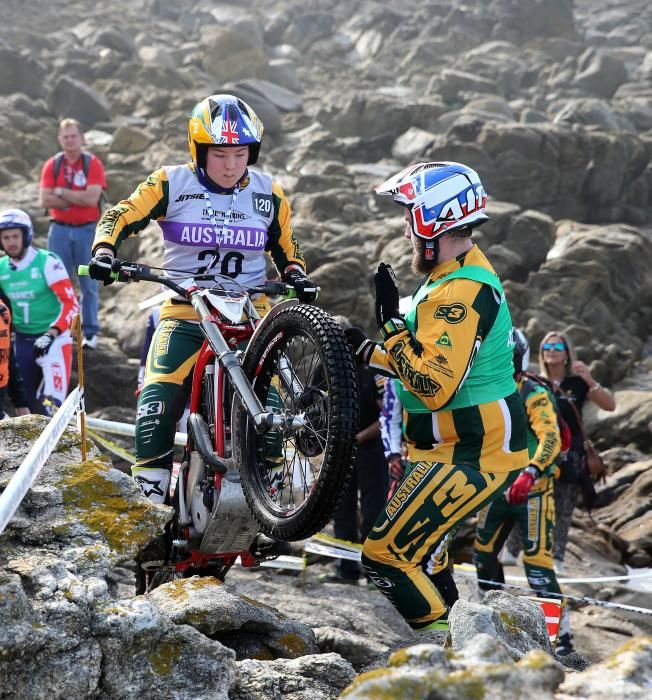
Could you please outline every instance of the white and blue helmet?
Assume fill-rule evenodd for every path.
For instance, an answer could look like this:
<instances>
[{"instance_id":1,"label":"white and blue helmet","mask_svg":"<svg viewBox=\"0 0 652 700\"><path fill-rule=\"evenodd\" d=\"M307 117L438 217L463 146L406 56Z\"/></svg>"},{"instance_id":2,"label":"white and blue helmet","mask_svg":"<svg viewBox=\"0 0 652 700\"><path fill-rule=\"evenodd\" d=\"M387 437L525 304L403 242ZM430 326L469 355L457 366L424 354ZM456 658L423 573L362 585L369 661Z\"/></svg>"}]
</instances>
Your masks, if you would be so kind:
<instances>
[{"instance_id":1,"label":"white and blue helmet","mask_svg":"<svg viewBox=\"0 0 652 700\"><path fill-rule=\"evenodd\" d=\"M16 228L22 230L23 234L23 249L31 245L33 238L33 225L30 217L26 212L21 209L16 208L12 208L0 211L0 231L8 229L12 229ZM0 249L3 249L0 242Z\"/></svg>"},{"instance_id":2,"label":"white and blue helmet","mask_svg":"<svg viewBox=\"0 0 652 700\"><path fill-rule=\"evenodd\" d=\"M406 168L376 188L376 193L380 195L391 195L395 202L408 208L411 213L412 229L418 237L428 240L432 240L455 229L478 226L488 220L485 210L487 195L476 171L460 163L443 161L416 164Z\"/></svg>"}]
</instances>

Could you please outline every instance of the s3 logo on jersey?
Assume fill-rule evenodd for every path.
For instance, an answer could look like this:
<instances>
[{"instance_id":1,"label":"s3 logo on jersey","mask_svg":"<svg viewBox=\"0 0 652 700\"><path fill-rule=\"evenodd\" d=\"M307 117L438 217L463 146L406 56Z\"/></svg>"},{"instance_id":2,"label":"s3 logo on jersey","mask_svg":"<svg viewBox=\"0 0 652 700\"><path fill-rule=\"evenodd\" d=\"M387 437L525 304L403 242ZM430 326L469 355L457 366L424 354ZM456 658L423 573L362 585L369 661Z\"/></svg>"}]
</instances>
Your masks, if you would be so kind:
<instances>
[{"instance_id":1,"label":"s3 logo on jersey","mask_svg":"<svg viewBox=\"0 0 652 700\"><path fill-rule=\"evenodd\" d=\"M442 319L451 324L455 324L459 323L465 319L467 315L467 309L464 304L457 302L450 304L442 304L437 307L434 316L435 319Z\"/></svg>"},{"instance_id":2,"label":"s3 logo on jersey","mask_svg":"<svg viewBox=\"0 0 652 700\"><path fill-rule=\"evenodd\" d=\"M151 402L145 403L138 407L136 421L144 417L163 414L164 410L164 402L160 401L153 401Z\"/></svg>"}]
</instances>

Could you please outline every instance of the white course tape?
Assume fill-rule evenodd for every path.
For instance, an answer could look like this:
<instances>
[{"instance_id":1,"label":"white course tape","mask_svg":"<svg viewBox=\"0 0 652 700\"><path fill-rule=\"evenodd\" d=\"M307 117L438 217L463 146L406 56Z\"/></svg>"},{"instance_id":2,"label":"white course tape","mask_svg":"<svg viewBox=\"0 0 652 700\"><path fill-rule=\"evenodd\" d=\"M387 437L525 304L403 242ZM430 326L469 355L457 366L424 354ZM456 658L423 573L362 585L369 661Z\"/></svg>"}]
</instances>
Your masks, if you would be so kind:
<instances>
[{"instance_id":1,"label":"white course tape","mask_svg":"<svg viewBox=\"0 0 652 700\"><path fill-rule=\"evenodd\" d=\"M135 426L127 423L112 421L90 417L86 417L86 424L87 426L99 432L104 432L131 437L135 437ZM187 439L186 433L177 432L175 435L175 445L182 447L186 445Z\"/></svg>"},{"instance_id":2,"label":"white course tape","mask_svg":"<svg viewBox=\"0 0 652 700\"><path fill-rule=\"evenodd\" d=\"M290 556L286 555L282 555L273 560L265 561L260 562L260 566L264 567L273 568L302 571L306 568L306 560L302 557Z\"/></svg>"},{"instance_id":3,"label":"white course tape","mask_svg":"<svg viewBox=\"0 0 652 700\"><path fill-rule=\"evenodd\" d=\"M626 581L632 579L639 579L652 578L652 569L639 573L634 573L626 575L597 577L557 577L558 583L598 583L616 581ZM517 582L527 582L527 576L504 575L506 580ZM455 565L455 568L475 573L475 567L469 564L464 564L460 565Z\"/></svg>"},{"instance_id":4,"label":"white course tape","mask_svg":"<svg viewBox=\"0 0 652 700\"><path fill-rule=\"evenodd\" d=\"M329 557L360 561L361 557L361 545L336 539L326 535L318 534L304 543L304 551ZM652 615L652 609L643 608L619 603L613 603L588 597L583 597L560 594L546 593L557 598L566 599L609 608L619 609L646 615ZM642 573L619 576L580 578L558 578L558 583L600 583L604 581L625 580L636 578L652 578L652 569ZM469 564L454 565L456 573L465 577L477 577L476 567ZM533 593L537 593L531 589L516 585L495 583L498 586ZM527 578L518 576L506 576L505 578L511 581L527 582ZM480 580L484 583L494 583L490 581Z\"/></svg>"},{"instance_id":5,"label":"white course tape","mask_svg":"<svg viewBox=\"0 0 652 700\"><path fill-rule=\"evenodd\" d=\"M96 432L88 428L87 434L91 437L91 439L105 449L123 459L131 464L136 464L136 457L112 441L103 437Z\"/></svg>"},{"instance_id":6,"label":"white course tape","mask_svg":"<svg viewBox=\"0 0 652 700\"><path fill-rule=\"evenodd\" d=\"M556 593L550 591L546 591L545 595L562 600L569 600L596 606L614 609L618 609L645 615L652 615L652 609L638 607L620 603L615 603L592 598L585 596L574 596L566 594ZM508 589L518 590L531 593L537 593L532 589L521 586L482 579L477 579L478 582L489 584L496 587ZM460 572L461 575L466 577L475 576L469 572Z\"/></svg>"},{"instance_id":7,"label":"white course tape","mask_svg":"<svg viewBox=\"0 0 652 700\"><path fill-rule=\"evenodd\" d=\"M177 295L173 290L165 290L138 303L138 309L143 310L158 305L171 298Z\"/></svg>"},{"instance_id":8,"label":"white course tape","mask_svg":"<svg viewBox=\"0 0 652 700\"><path fill-rule=\"evenodd\" d=\"M341 549L333 546L322 544L309 540L304 543L304 551L307 553L311 553L329 557L345 559L353 561L360 561L361 557L361 553L358 551L353 551L346 549Z\"/></svg>"},{"instance_id":9,"label":"white course tape","mask_svg":"<svg viewBox=\"0 0 652 700\"><path fill-rule=\"evenodd\" d=\"M79 402L79 388L75 387L57 411L38 438L3 492L0 496L0 534L4 531L5 527L20 505L22 500L34 481L76 412Z\"/></svg>"},{"instance_id":10,"label":"white course tape","mask_svg":"<svg viewBox=\"0 0 652 700\"><path fill-rule=\"evenodd\" d=\"M305 542L305 551L326 556L360 561L360 554L362 545L347 542L319 534ZM595 577L557 578L559 583L598 583L623 580L652 578L652 568L644 572L615 576ZM476 568L471 564L454 565L460 572L467 571L475 576ZM505 575L506 580L518 582L527 582L527 577L521 576Z\"/></svg>"}]
</instances>

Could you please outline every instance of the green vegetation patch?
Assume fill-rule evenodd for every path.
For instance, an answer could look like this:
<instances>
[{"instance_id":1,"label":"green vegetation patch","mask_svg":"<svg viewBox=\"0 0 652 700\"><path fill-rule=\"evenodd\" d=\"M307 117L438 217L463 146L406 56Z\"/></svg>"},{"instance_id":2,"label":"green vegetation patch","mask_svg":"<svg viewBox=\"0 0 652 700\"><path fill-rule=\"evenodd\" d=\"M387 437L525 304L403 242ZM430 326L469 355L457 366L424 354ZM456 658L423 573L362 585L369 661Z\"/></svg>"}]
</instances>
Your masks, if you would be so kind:
<instances>
[{"instance_id":1,"label":"green vegetation patch","mask_svg":"<svg viewBox=\"0 0 652 700\"><path fill-rule=\"evenodd\" d=\"M213 577L201 577L195 576L189 579L179 579L166 583L162 588L167 596L174 600L184 600L188 598L192 590L199 590L223 585L224 583Z\"/></svg>"},{"instance_id":2,"label":"green vegetation patch","mask_svg":"<svg viewBox=\"0 0 652 700\"><path fill-rule=\"evenodd\" d=\"M128 500L121 492L120 486L111 478L111 468L105 463L93 459L82 463L71 465L64 470L58 485L62 490L65 513L70 518L82 522L90 531L98 533L105 539L111 549L120 556L131 556L148 542L156 532L162 529L161 516L152 503L142 500Z\"/></svg>"},{"instance_id":3,"label":"green vegetation patch","mask_svg":"<svg viewBox=\"0 0 652 700\"><path fill-rule=\"evenodd\" d=\"M483 700L491 696L484 680L473 670L459 670L448 673L438 670L426 672L420 671L402 673L398 670L385 668L371 671L358 676L342 694L343 698L350 694L354 694L359 698L369 698L369 700L394 700L399 697L403 700L425 700L435 693L437 697L452 697L468 700ZM482 674L486 667L482 666Z\"/></svg>"},{"instance_id":4,"label":"green vegetation patch","mask_svg":"<svg viewBox=\"0 0 652 700\"><path fill-rule=\"evenodd\" d=\"M505 611L499 612L499 616L502 622L505 626L510 631L514 633L519 632L519 628L517 622L514 617Z\"/></svg>"},{"instance_id":5,"label":"green vegetation patch","mask_svg":"<svg viewBox=\"0 0 652 700\"><path fill-rule=\"evenodd\" d=\"M545 668L553 663L551 657L543 651L537 650L530 650L523 658L518 661L516 665L522 668L524 667L536 670L539 670Z\"/></svg>"},{"instance_id":6,"label":"green vegetation patch","mask_svg":"<svg viewBox=\"0 0 652 700\"><path fill-rule=\"evenodd\" d=\"M171 672L172 664L180 657L182 652L180 643L172 640L166 640L161 643L154 652L148 655L149 662L154 673L160 676L167 675Z\"/></svg>"},{"instance_id":7,"label":"green vegetation patch","mask_svg":"<svg viewBox=\"0 0 652 700\"><path fill-rule=\"evenodd\" d=\"M277 641L287 652L292 658L296 658L305 654L306 648L306 642L302 637L294 633L288 633L279 637Z\"/></svg>"}]
</instances>

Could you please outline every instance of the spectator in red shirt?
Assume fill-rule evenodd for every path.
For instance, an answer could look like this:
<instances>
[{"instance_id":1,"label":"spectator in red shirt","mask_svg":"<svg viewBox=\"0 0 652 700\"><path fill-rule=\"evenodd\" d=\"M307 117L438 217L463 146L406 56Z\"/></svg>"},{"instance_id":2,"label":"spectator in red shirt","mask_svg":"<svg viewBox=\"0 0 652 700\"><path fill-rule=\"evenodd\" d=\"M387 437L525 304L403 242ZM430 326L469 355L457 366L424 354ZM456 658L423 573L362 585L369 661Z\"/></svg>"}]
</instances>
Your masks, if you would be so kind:
<instances>
[{"instance_id":1,"label":"spectator in red shirt","mask_svg":"<svg viewBox=\"0 0 652 700\"><path fill-rule=\"evenodd\" d=\"M95 233L95 226L101 215L99 201L106 184L103 165L97 157L82 150L84 135L79 121L66 117L59 124L58 140L63 150L46 161L42 170L40 183L41 205L50 210L51 224L48 234L48 249L60 257L71 279L77 278L81 292L84 347L96 348L99 329L98 316L99 290L97 281L87 277L76 277L78 265L87 263L92 256L91 249Z\"/></svg>"}]
</instances>

